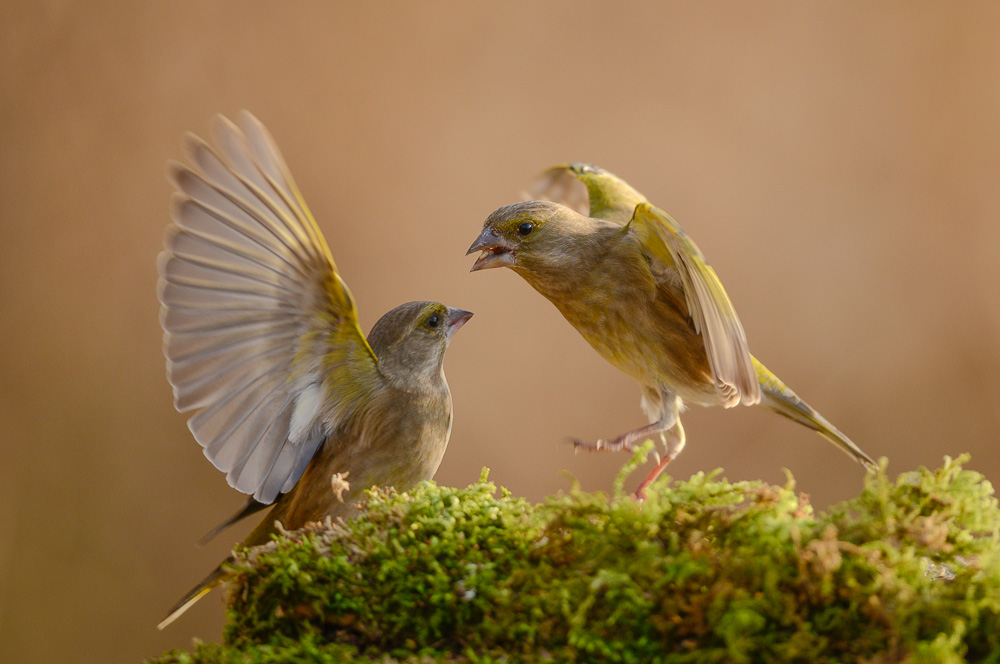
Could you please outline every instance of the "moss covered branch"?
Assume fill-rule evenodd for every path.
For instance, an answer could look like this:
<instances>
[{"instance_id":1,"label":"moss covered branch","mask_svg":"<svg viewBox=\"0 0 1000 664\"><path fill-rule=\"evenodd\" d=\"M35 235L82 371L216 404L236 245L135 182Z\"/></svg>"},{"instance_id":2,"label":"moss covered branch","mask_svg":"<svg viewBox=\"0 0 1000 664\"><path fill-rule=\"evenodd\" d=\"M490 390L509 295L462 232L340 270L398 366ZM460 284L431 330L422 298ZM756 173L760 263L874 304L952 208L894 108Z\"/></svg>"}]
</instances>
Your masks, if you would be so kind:
<instances>
[{"instance_id":1,"label":"moss covered branch","mask_svg":"<svg viewBox=\"0 0 1000 664\"><path fill-rule=\"evenodd\" d=\"M408 494L372 491L360 518L284 534L271 543L243 554L235 567L223 644L197 644L193 652L171 651L156 662L501 662L1000 662L1000 511L989 482L947 457L943 468L902 473L894 482L882 471L870 477L861 496L817 514L789 480L784 488L757 482L728 483L716 473L657 483L643 504L621 494L621 483L613 497L574 489L534 506L486 480L460 490L424 483Z\"/></svg>"}]
</instances>

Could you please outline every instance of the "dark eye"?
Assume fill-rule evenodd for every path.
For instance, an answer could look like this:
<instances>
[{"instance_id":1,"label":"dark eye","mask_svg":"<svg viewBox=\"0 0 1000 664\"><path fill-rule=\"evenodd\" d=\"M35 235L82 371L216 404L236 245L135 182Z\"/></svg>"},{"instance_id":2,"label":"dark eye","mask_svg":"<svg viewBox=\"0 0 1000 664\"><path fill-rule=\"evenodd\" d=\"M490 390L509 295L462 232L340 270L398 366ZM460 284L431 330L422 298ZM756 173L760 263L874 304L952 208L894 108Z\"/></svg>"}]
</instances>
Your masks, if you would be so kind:
<instances>
[{"instance_id":1,"label":"dark eye","mask_svg":"<svg viewBox=\"0 0 1000 664\"><path fill-rule=\"evenodd\" d=\"M440 323L440 317L436 314L429 317L426 322L427 325L432 328L437 328Z\"/></svg>"},{"instance_id":2,"label":"dark eye","mask_svg":"<svg viewBox=\"0 0 1000 664\"><path fill-rule=\"evenodd\" d=\"M518 227L517 232L522 236L526 236L530 234L533 230L534 226L531 222L524 222Z\"/></svg>"}]
</instances>

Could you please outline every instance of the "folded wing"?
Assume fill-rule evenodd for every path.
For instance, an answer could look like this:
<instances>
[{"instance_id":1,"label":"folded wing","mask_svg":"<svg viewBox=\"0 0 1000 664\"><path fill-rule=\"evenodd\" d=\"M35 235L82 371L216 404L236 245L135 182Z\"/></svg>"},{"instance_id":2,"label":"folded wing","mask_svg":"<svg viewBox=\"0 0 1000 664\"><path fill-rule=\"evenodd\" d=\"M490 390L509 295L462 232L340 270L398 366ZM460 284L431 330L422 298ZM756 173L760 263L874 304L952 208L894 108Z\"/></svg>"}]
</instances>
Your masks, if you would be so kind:
<instances>
[{"instance_id":1,"label":"folded wing","mask_svg":"<svg viewBox=\"0 0 1000 664\"><path fill-rule=\"evenodd\" d=\"M761 392L743 328L734 308L714 270L707 264L701 251L669 215L648 203L639 203L627 227L628 231L634 233L648 259L660 269L654 271L676 273L681 282L690 315L696 330L702 335L708 359L715 381L717 393L724 406L729 407L739 404L752 405L760 402Z\"/></svg>"}]
</instances>

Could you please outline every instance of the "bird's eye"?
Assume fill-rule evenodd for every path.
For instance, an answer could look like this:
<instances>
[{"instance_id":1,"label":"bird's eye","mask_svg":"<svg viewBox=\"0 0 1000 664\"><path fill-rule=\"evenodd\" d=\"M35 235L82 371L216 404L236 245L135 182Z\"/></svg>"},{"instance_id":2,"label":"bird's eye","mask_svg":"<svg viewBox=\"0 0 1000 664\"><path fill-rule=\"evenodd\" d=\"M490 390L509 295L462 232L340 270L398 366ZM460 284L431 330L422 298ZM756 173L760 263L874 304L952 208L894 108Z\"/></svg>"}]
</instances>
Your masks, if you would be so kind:
<instances>
[{"instance_id":1,"label":"bird's eye","mask_svg":"<svg viewBox=\"0 0 1000 664\"><path fill-rule=\"evenodd\" d=\"M426 322L427 325L432 328L437 328L440 323L440 317L436 314L429 317Z\"/></svg>"},{"instance_id":2,"label":"bird's eye","mask_svg":"<svg viewBox=\"0 0 1000 664\"><path fill-rule=\"evenodd\" d=\"M527 236L533 231L534 227L531 222L524 222L518 227L517 232L522 236Z\"/></svg>"}]
</instances>

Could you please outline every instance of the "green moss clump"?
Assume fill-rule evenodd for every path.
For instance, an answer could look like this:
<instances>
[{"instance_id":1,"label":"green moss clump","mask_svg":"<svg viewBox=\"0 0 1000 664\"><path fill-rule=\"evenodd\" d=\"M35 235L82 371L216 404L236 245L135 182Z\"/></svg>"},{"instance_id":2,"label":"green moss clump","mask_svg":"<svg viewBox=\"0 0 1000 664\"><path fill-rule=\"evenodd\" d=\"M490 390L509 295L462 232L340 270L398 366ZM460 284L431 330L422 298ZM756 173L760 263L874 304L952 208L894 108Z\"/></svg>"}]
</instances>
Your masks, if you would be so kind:
<instances>
[{"instance_id":1,"label":"green moss clump","mask_svg":"<svg viewBox=\"0 0 1000 664\"><path fill-rule=\"evenodd\" d=\"M192 653L173 651L154 661L163 663L334 662L850 662L1000 662L1000 513L989 482L947 457L941 470L906 472L892 482L882 470L869 478L861 496L817 515L789 481L783 488L758 482L729 483L712 472L682 482L660 481L642 504L622 494L620 482L613 497L574 489L534 506L485 480L461 490L424 483L406 495L373 490L360 517L348 523L318 525L278 537L273 543L244 553L235 567L223 645L199 643Z\"/></svg>"}]
</instances>

